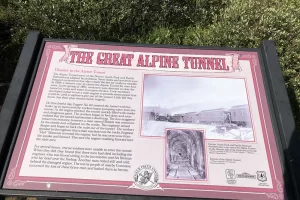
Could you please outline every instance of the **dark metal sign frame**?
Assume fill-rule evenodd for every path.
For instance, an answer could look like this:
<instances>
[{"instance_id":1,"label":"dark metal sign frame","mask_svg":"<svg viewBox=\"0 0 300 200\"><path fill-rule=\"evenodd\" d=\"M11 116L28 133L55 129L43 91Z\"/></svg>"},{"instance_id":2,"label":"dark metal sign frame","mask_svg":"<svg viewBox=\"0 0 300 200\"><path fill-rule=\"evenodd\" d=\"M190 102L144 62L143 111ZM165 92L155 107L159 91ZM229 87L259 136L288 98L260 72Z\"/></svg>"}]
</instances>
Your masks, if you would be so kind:
<instances>
[{"instance_id":1,"label":"dark metal sign frame","mask_svg":"<svg viewBox=\"0 0 300 200\"><path fill-rule=\"evenodd\" d=\"M73 41L67 40L47 39L43 39L39 32L31 32L28 36L20 57L5 101L1 112L0 119L0 170L1 174L0 185L0 197L11 196L38 197L39 198L63 198L108 199L128 199L132 200L149 199L174 199L174 197L158 197L125 195L103 194L67 192L45 191L10 190L2 188L5 176L18 134L27 103L44 46L46 41L59 42L67 42L97 44L104 44L120 46L139 46L159 48L168 48L214 50L249 51L258 53L266 93L278 150L284 175L286 187L285 188L285 199L299 199L299 193L300 189L298 181L300 165L296 163L298 158L296 154L299 149L299 139L297 138L295 124L283 78L274 42L270 41L263 41L259 48L246 49L211 47L206 47L184 46L132 44L101 42ZM175 198L178 199L187 199L185 198Z\"/></svg>"}]
</instances>

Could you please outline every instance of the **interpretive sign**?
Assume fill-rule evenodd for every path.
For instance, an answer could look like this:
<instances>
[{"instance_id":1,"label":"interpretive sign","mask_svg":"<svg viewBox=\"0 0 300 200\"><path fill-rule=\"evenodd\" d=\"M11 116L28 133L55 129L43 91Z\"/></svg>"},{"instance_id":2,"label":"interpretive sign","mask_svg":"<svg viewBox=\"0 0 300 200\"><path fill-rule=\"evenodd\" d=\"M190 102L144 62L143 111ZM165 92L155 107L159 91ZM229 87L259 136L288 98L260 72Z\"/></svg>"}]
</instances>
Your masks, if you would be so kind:
<instances>
[{"instance_id":1,"label":"interpretive sign","mask_svg":"<svg viewBox=\"0 0 300 200\"><path fill-rule=\"evenodd\" d=\"M44 41L33 84L26 107L3 181L3 189L33 190L136 195L231 199L285 199L283 168L274 127L267 94L259 51L253 49L248 51L181 48L94 43L59 41Z\"/></svg>"}]
</instances>

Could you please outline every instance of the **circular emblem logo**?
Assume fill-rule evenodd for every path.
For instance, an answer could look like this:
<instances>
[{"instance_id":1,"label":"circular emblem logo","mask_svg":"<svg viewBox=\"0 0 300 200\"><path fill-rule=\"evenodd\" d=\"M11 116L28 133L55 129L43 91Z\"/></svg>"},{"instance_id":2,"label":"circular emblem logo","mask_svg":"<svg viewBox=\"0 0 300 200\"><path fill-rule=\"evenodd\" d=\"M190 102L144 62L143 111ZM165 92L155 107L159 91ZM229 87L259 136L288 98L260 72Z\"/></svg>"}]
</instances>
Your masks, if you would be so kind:
<instances>
[{"instance_id":1,"label":"circular emblem logo","mask_svg":"<svg viewBox=\"0 0 300 200\"><path fill-rule=\"evenodd\" d=\"M155 168L149 165L143 165L136 169L136 170L134 174L134 184L138 187L145 190L150 190L157 187L158 183L158 174Z\"/></svg>"}]
</instances>

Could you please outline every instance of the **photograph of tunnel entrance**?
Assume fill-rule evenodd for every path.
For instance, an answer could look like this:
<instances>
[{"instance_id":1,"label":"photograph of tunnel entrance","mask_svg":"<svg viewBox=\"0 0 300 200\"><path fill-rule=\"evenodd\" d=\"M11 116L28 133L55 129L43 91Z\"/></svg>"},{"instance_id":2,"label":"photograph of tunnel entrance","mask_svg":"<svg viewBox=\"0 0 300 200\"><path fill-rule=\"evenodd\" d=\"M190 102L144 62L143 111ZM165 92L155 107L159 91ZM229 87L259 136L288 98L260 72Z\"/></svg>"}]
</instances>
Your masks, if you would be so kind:
<instances>
[{"instance_id":1,"label":"photograph of tunnel entrance","mask_svg":"<svg viewBox=\"0 0 300 200\"><path fill-rule=\"evenodd\" d=\"M205 138L210 139L254 141L254 132L252 126L251 109L249 105L245 80L238 78L204 77L190 76L159 75L147 74L144 77L144 84L142 108L141 129L141 136L150 137L165 137L165 129L174 129L179 128L199 130L206 129Z\"/></svg>"},{"instance_id":2,"label":"photograph of tunnel entrance","mask_svg":"<svg viewBox=\"0 0 300 200\"><path fill-rule=\"evenodd\" d=\"M182 129L168 129L166 135L166 179L174 179L197 180L202 180L206 179L206 169L204 151L203 131L196 130Z\"/></svg>"}]
</instances>

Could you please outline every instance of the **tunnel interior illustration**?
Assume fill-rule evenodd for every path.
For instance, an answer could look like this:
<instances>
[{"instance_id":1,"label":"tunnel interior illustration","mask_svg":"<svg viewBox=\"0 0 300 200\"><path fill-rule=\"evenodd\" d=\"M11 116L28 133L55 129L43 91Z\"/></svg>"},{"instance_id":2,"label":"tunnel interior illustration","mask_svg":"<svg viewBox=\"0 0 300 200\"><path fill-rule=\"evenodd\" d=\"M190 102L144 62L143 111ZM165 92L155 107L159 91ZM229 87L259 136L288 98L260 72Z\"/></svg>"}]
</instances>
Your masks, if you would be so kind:
<instances>
[{"instance_id":1,"label":"tunnel interior illustration","mask_svg":"<svg viewBox=\"0 0 300 200\"><path fill-rule=\"evenodd\" d=\"M180 179L184 179L197 180L206 178L205 169L204 149L203 144L203 134L201 131L189 130L167 130L167 141L166 160L167 166L166 172L167 178Z\"/></svg>"}]
</instances>

